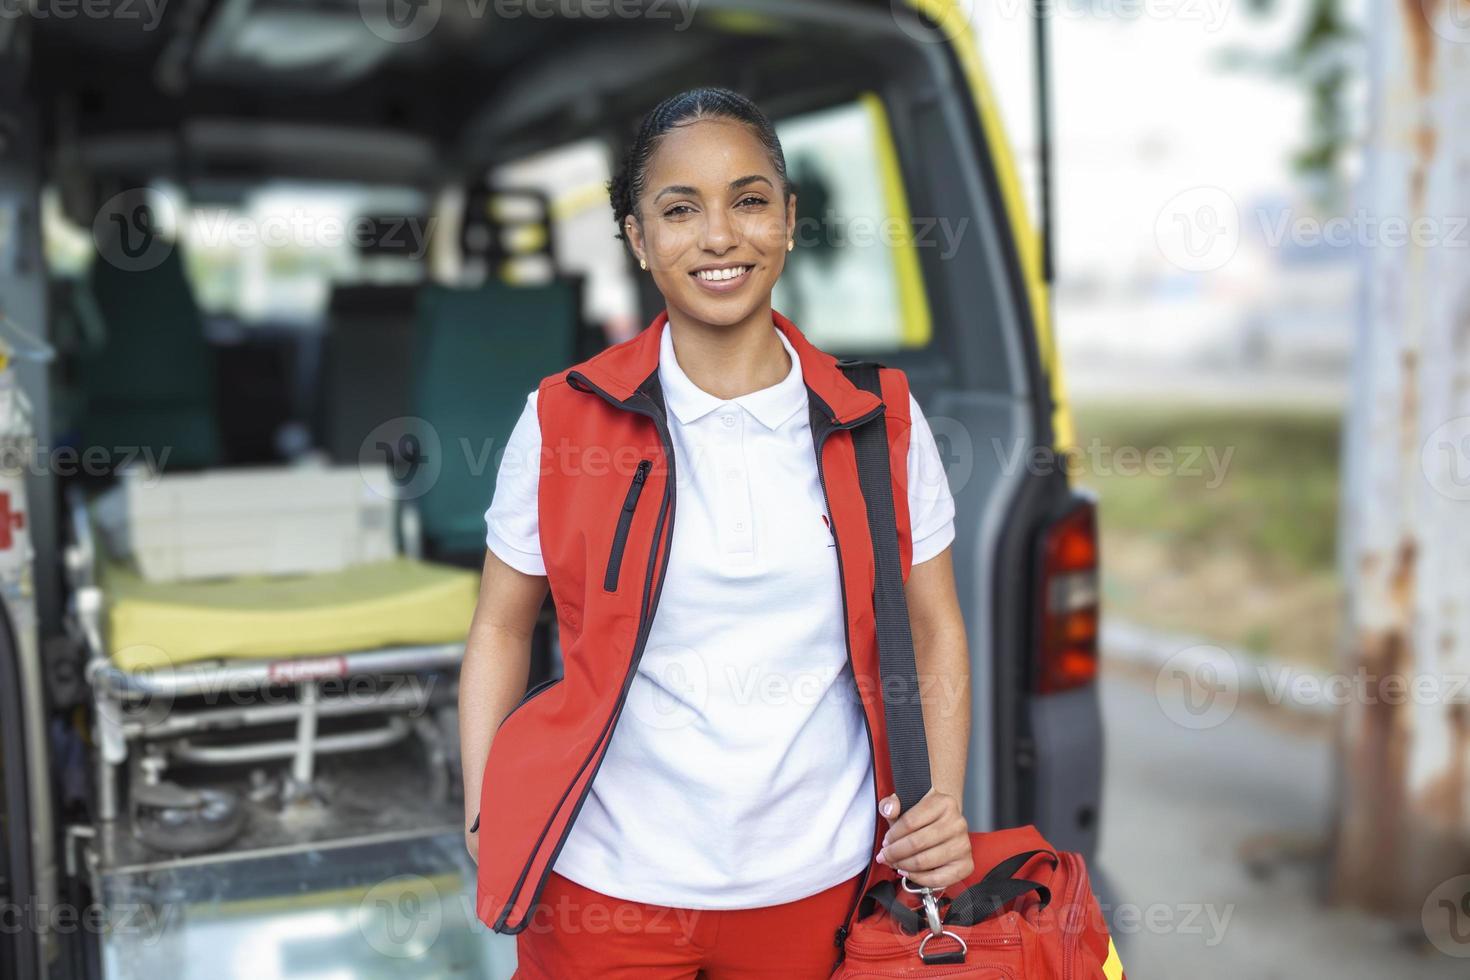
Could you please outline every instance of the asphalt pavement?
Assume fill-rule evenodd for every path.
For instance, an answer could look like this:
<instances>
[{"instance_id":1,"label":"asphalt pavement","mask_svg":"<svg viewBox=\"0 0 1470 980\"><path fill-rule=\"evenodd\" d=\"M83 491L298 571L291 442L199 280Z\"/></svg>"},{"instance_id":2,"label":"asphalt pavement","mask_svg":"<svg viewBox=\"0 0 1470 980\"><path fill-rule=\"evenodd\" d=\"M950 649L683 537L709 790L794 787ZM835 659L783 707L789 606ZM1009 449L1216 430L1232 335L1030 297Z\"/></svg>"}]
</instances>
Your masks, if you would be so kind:
<instances>
[{"instance_id":1,"label":"asphalt pavement","mask_svg":"<svg viewBox=\"0 0 1470 980\"><path fill-rule=\"evenodd\" d=\"M1433 945L1418 921L1387 922L1350 909L1326 907L1319 897L1331 808L1333 755L1330 724L1307 724L1281 709L1241 702L1227 713L1203 711L1179 685L1157 683L1154 673L1131 665L1106 668L1101 686L1106 730L1106 772L1100 864L1111 881L1115 899L1114 928L1129 980L1340 980L1345 977L1384 980L1464 980L1470 976L1470 943L1460 944L1450 956Z\"/></svg>"}]
</instances>

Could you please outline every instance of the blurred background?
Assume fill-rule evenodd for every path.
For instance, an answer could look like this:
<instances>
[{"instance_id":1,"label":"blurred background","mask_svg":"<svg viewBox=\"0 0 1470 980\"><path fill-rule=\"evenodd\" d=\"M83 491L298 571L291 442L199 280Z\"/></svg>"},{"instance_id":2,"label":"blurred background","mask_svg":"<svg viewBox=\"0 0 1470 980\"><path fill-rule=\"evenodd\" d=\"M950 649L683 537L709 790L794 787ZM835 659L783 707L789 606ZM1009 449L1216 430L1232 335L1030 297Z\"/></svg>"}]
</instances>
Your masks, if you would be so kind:
<instances>
[{"instance_id":1,"label":"blurred background","mask_svg":"<svg viewBox=\"0 0 1470 980\"><path fill-rule=\"evenodd\" d=\"M455 696L495 475L511 425L538 379L639 332L662 304L615 237L605 188L642 112L671 91L724 84L750 94L775 120L798 192L798 242L774 301L823 350L904 367L938 437L957 504L956 566L976 678L966 813L975 829L1034 822L1059 846L1085 852L1129 978L1464 977L1470 960L1470 544L1470 9L1465 0L894 0L887 2L288 0L22 1L0 11L0 404L8 465L0 481L6 853L0 886L19 929L0 932L16 976L510 976L515 940L490 931L464 847ZM523 706L561 674L560 622L547 599Z\"/></svg>"}]
</instances>

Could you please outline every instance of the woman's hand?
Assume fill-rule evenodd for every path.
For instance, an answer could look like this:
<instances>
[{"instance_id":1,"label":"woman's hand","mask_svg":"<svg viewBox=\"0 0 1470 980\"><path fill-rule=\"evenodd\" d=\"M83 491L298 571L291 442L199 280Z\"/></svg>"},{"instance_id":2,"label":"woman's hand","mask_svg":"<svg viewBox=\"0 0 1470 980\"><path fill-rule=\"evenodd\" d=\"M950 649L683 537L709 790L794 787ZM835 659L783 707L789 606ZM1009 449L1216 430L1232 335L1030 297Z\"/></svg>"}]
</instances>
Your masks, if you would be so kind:
<instances>
[{"instance_id":1,"label":"woman's hand","mask_svg":"<svg viewBox=\"0 0 1470 980\"><path fill-rule=\"evenodd\" d=\"M931 787L930 791L906 812L893 819L899 808L899 798L895 793L881 802L880 813L890 819L890 828L876 860L893 868L917 886L940 888L956 883L971 875L974 869L968 825L956 798Z\"/></svg>"}]
</instances>

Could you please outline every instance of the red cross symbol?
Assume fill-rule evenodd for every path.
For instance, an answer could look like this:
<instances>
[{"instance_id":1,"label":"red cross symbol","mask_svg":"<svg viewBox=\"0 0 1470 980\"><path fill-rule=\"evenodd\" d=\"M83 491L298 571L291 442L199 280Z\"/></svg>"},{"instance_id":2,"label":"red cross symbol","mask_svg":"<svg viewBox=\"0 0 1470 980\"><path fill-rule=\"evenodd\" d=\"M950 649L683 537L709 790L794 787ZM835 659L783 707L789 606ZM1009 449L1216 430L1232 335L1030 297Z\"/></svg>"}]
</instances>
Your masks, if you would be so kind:
<instances>
[{"instance_id":1,"label":"red cross symbol","mask_svg":"<svg viewBox=\"0 0 1470 980\"><path fill-rule=\"evenodd\" d=\"M0 492L0 550L8 550L13 547L14 541L13 531L25 528L25 513L11 510L11 494L7 492Z\"/></svg>"}]
</instances>

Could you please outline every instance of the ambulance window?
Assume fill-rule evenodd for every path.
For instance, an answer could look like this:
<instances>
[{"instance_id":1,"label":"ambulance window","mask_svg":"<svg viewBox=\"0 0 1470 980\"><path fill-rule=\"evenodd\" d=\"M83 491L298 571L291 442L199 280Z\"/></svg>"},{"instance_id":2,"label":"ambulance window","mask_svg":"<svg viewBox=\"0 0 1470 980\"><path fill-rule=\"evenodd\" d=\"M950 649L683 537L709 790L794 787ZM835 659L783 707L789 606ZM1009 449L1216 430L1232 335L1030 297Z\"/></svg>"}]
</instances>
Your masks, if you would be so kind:
<instances>
[{"instance_id":1,"label":"ambulance window","mask_svg":"<svg viewBox=\"0 0 1470 980\"><path fill-rule=\"evenodd\" d=\"M911 216L886 113L878 96L866 93L853 102L781 120L776 126L798 197L796 247L773 294L774 308L791 318L816 345L836 351L874 353L924 347L931 338L931 322L917 248L942 245L943 239Z\"/></svg>"},{"instance_id":2,"label":"ambulance window","mask_svg":"<svg viewBox=\"0 0 1470 980\"><path fill-rule=\"evenodd\" d=\"M342 283L414 283L424 278L424 220L417 217L426 206L422 193L408 189L284 184L264 187L232 203L193 202L181 211L179 234L186 268L198 302L207 313L232 315L242 322L312 325L321 323L333 286ZM396 248L379 247L384 240L400 245Z\"/></svg>"},{"instance_id":3,"label":"ambulance window","mask_svg":"<svg viewBox=\"0 0 1470 980\"><path fill-rule=\"evenodd\" d=\"M631 277L623 243L617 238L606 186L611 176L611 155L606 144L599 139L584 139L548 150L496 168L490 175L494 186L538 190L549 198L555 273L585 276L583 315L587 322L601 325L610 343L629 338L645 325L640 321L636 285Z\"/></svg>"}]
</instances>

